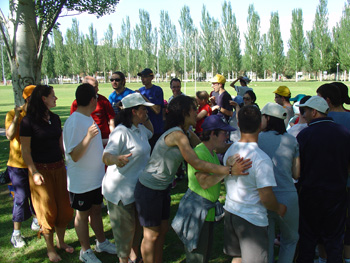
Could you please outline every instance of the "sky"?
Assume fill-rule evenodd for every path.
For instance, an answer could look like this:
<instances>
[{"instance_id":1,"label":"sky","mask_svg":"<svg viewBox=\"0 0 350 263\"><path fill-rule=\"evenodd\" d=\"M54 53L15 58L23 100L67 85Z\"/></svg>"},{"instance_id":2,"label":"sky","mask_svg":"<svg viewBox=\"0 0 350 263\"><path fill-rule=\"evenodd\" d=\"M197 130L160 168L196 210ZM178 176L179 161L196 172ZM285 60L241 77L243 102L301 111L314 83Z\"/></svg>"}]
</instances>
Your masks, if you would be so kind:
<instances>
[{"instance_id":1,"label":"sky","mask_svg":"<svg viewBox=\"0 0 350 263\"><path fill-rule=\"evenodd\" d=\"M139 9L143 9L149 12L152 24L152 28L159 27L160 15L161 10L168 11L172 23L176 25L178 34L180 35L179 17L181 8L185 5L189 6L192 19L196 27L200 30L201 14L204 5L211 16L221 21L222 5L224 0L215 1L211 0L178 0L174 1L162 0L121 0L117 6L115 12L98 19L95 15L83 14L73 16L79 20L79 28L82 33L87 34L89 26L93 23L94 27L97 30L98 40L103 38L109 24L112 24L115 36L120 33L122 20L129 16L132 29L139 21ZM319 0L247 0L245 1L229 0L231 4L240 31L241 43L241 47L244 48L244 33L246 33L247 27L248 6L252 3L260 18L260 31L261 35L268 32L270 21L271 12L278 12L280 21L280 26L282 37L286 51L289 38L292 18L292 9L301 8L303 12L304 26L304 31L311 31ZM330 31L341 18L346 0L333 0L328 2L328 22ZM60 24L60 31L65 35L66 29L71 27L72 20L72 16L64 16L64 11L58 21ZM1 0L0 8L7 17L8 12L8 0Z\"/></svg>"}]
</instances>

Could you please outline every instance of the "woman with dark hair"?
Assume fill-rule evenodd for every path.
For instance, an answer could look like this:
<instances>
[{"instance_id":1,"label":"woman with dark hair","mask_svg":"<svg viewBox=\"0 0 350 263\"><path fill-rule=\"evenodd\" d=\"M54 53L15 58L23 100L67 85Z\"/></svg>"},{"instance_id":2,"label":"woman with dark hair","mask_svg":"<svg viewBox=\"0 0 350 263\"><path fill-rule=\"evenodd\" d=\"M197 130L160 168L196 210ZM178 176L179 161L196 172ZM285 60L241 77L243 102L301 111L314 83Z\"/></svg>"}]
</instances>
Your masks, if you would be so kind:
<instances>
[{"instance_id":1,"label":"woman with dark hair","mask_svg":"<svg viewBox=\"0 0 350 263\"><path fill-rule=\"evenodd\" d=\"M146 106L153 106L154 104L145 101L140 93L134 93L128 95L121 100L123 108L117 115L115 121L117 126L111 134L107 145L103 154L103 162L108 166L107 171L102 183L102 193L108 202L107 204L113 233L116 245L119 262L125 263L132 262L137 262L137 257L142 234L142 229L140 225L135 207L134 190L139 177L149 160L151 148L148 141L153 136L153 127L148 117Z\"/></svg>"},{"instance_id":2,"label":"woman with dark hair","mask_svg":"<svg viewBox=\"0 0 350 263\"><path fill-rule=\"evenodd\" d=\"M30 187L33 204L38 220L40 226L46 242L49 260L53 262L57 262L61 260L54 247L53 238L54 231L56 231L56 244L58 248L62 249L71 254L75 250L64 242L64 238L66 227L71 220L74 212L70 206L69 197L67 189L67 178L65 166L63 158L63 147L61 123L59 116L49 110L56 106L56 97L52 86L41 85L37 85L32 94L28 107L27 114L22 120L20 130L20 138L22 145L22 155L24 160L28 167Z\"/></svg>"},{"instance_id":3,"label":"woman with dark hair","mask_svg":"<svg viewBox=\"0 0 350 263\"><path fill-rule=\"evenodd\" d=\"M187 96L178 96L172 100L168 106L168 110L165 129L167 129L158 140L154 148L150 159L146 167L140 176L135 189L135 202L140 222L143 227L143 233L144 237L141 246L142 257L144 262L149 263L158 263L162 262L162 255L165 236L168 229L168 222L170 215L170 188L176 172L181 162L185 159L191 166L204 172L213 173L222 175L233 174L246 174L243 171L249 168L251 163L247 160L239 159L232 167L233 158L230 159L229 166L222 166L203 161L199 159L192 148L201 142L193 131L188 128L196 125L197 109L195 99Z\"/></svg>"},{"instance_id":4,"label":"woman with dark hair","mask_svg":"<svg viewBox=\"0 0 350 263\"><path fill-rule=\"evenodd\" d=\"M268 215L269 225L268 229L269 245L269 263L274 262L274 251L275 225L278 225L281 233L280 248L279 253L278 262L284 263L293 262L296 246L299 237L298 232L299 213L298 198L293 179L298 179L300 174L299 148L296 138L286 132L284 120L287 116L286 110L278 104L274 103L267 103L261 111L262 115L262 131L259 135L258 144L261 149L272 159L275 178L277 186L272 188L278 202L286 205L288 209L283 219L274 212L268 210Z\"/></svg>"},{"instance_id":5,"label":"woman with dark hair","mask_svg":"<svg viewBox=\"0 0 350 263\"><path fill-rule=\"evenodd\" d=\"M256 99L257 99L255 94L252 90L248 90L244 93L243 98L244 106L250 105L254 105L255 106L259 109L259 108L258 104L255 103Z\"/></svg>"}]
</instances>

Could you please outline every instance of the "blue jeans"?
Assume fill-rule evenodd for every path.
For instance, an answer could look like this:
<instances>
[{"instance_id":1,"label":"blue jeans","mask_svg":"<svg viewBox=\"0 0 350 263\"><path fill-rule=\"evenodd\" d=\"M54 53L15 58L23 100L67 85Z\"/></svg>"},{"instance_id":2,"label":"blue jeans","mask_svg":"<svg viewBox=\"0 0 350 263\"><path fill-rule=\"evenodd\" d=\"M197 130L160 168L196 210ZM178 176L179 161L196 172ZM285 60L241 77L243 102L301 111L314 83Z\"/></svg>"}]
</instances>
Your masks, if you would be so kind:
<instances>
[{"instance_id":1,"label":"blue jeans","mask_svg":"<svg viewBox=\"0 0 350 263\"><path fill-rule=\"evenodd\" d=\"M297 192L274 192L275 195L279 203L281 203L287 206L287 211L284 217L280 217L276 212L268 211L268 216L269 224L268 228L269 248L269 263L274 263L274 248L275 230L275 226L278 225L280 230L280 234L281 238L280 243L280 248L278 258L278 263L289 263L293 262L296 247L299 237L298 231L299 223L299 212L298 197Z\"/></svg>"}]
</instances>

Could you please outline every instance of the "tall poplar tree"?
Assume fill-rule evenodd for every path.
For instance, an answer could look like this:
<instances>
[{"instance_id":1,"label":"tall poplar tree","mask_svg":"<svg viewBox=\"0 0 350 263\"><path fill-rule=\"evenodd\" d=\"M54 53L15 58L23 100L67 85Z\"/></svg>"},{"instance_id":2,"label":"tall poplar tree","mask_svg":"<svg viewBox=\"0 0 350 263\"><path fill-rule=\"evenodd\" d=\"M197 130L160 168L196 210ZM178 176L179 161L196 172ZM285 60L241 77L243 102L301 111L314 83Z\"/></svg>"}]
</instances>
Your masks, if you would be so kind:
<instances>
[{"instance_id":1,"label":"tall poplar tree","mask_svg":"<svg viewBox=\"0 0 350 263\"><path fill-rule=\"evenodd\" d=\"M273 79L273 81L275 81L278 74L283 72L284 55L283 52L283 41L281 36L278 12L272 12L271 14L270 23L270 27L268 33L269 53L268 58L268 62L269 68L273 74L272 73Z\"/></svg>"},{"instance_id":2,"label":"tall poplar tree","mask_svg":"<svg viewBox=\"0 0 350 263\"><path fill-rule=\"evenodd\" d=\"M244 60L246 64L246 70L248 70L256 73L256 80L260 69L261 61L261 49L260 26L260 18L258 14L255 10L253 4L250 4L248 10L248 15L247 22L248 26L247 33L244 34L245 38L245 58Z\"/></svg>"},{"instance_id":3,"label":"tall poplar tree","mask_svg":"<svg viewBox=\"0 0 350 263\"><path fill-rule=\"evenodd\" d=\"M221 17L223 33L223 45L224 49L223 62L223 69L225 73L232 72L232 78L234 72L237 73L241 70L242 60L240 45L240 32L237 24L235 15L232 10L231 2L228 2L225 0L222 6L222 17Z\"/></svg>"},{"instance_id":4,"label":"tall poplar tree","mask_svg":"<svg viewBox=\"0 0 350 263\"><path fill-rule=\"evenodd\" d=\"M328 17L327 0L320 0L319 4L317 7L312 31L313 31L315 48L313 52L313 69L319 72L319 76L320 76L319 80L322 81L322 71L330 71L330 64L332 56L332 48L331 43L330 32L328 28Z\"/></svg>"},{"instance_id":5,"label":"tall poplar tree","mask_svg":"<svg viewBox=\"0 0 350 263\"><path fill-rule=\"evenodd\" d=\"M295 71L295 78L297 82L298 80L297 72L301 71L305 63L305 40L303 28L303 16L302 9L294 9L292 12L292 20L290 32L290 38L288 42L289 49L287 54L288 58L288 68Z\"/></svg>"}]
</instances>

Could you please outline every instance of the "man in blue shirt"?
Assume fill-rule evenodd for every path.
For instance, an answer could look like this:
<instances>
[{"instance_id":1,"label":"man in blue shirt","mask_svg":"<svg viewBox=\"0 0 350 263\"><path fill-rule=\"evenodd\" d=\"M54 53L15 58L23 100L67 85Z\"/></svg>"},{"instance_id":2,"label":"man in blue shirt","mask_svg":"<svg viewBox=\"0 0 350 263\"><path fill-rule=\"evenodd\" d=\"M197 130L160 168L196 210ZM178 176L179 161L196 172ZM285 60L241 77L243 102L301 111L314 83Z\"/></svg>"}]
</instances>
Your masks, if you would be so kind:
<instances>
[{"instance_id":1,"label":"man in blue shirt","mask_svg":"<svg viewBox=\"0 0 350 263\"><path fill-rule=\"evenodd\" d=\"M299 242L299 254L297 260L298 263L313 262L316 247L318 240L322 240L325 246L327 257L327 262L342 262L343 240L345 228L346 208L346 186L348 174L348 167L350 163L350 134L346 128L334 122L332 118L327 117L327 113L329 108L327 102L321 97L317 96L313 96L303 104L297 105L304 108L304 116L309 126L301 131L297 136L298 144L299 142L301 170L299 182L300 186L299 199L300 216L299 233L300 237Z\"/></svg>"},{"instance_id":2,"label":"man in blue shirt","mask_svg":"<svg viewBox=\"0 0 350 263\"><path fill-rule=\"evenodd\" d=\"M125 76L122 72L118 71L115 72L114 71L110 79L112 86L114 90L109 96L109 100L112 105L113 109L116 115L119 112L120 108L120 101L126 96L130 94L136 92L126 87L125 88L126 79L125 81Z\"/></svg>"},{"instance_id":3,"label":"man in blue shirt","mask_svg":"<svg viewBox=\"0 0 350 263\"><path fill-rule=\"evenodd\" d=\"M139 89L139 91L146 101L147 101L152 103L156 105L147 108L149 117L154 129L154 133L153 137L149 140L152 150L156 142L163 132L164 126L163 122L162 109L164 105L164 97L162 88L158 86L151 84L154 77L153 71L147 67L143 71L136 74L141 77L142 83L144 86Z\"/></svg>"}]
</instances>

